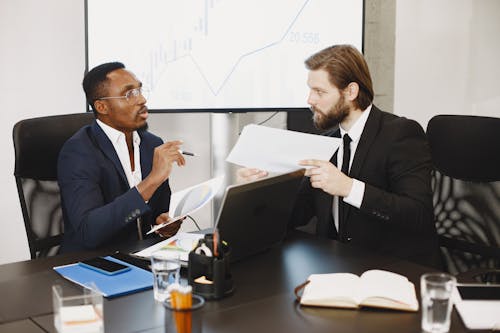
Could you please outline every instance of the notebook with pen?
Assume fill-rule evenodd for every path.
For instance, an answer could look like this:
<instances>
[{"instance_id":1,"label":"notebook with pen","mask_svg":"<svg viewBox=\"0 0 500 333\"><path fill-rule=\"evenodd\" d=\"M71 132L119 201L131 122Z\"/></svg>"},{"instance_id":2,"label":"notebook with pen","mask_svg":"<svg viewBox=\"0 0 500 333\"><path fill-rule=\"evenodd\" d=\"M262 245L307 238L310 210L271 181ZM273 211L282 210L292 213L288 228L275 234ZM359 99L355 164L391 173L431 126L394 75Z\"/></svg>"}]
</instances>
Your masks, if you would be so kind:
<instances>
[{"instance_id":1,"label":"notebook with pen","mask_svg":"<svg viewBox=\"0 0 500 333\"><path fill-rule=\"evenodd\" d=\"M231 248L231 262L237 261L253 255L268 249L274 245L279 243L284 239L296 196L302 179L304 175L304 169L262 179L248 183L228 186L224 195L218 217L216 221L216 226L219 231L221 239L227 242Z\"/></svg>"}]
</instances>

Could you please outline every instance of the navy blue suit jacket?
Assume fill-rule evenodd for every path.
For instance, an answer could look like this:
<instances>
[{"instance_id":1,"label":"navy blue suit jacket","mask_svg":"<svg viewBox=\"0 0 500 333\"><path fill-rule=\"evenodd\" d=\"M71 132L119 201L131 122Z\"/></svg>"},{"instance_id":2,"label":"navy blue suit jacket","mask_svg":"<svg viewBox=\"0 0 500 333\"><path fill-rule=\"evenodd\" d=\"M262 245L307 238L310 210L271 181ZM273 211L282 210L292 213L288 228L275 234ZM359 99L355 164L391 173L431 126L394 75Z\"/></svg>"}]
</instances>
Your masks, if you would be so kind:
<instances>
[{"instance_id":1,"label":"navy blue suit jacket","mask_svg":"<svg viewBox=\"0 0 500 333\"><path fill-rule=\"evenodd\" d=\"M153 224L158 215L169 210L171 192L167 179L157 190L147 204L135 187L130 188L125 174L118 157L112 144L100 126L95 121L90 125L83 127L66 142L60 152L58 160L58 181L61 193L62 206L64 225L64 236L60 252L66 252L98 248L104 246L113 248L120 244L138 238L136 218L142 216L143 224L143 233ZM146 131L138 131L141 139L140 148L142 177L145 178L151 171L154 151L155 147L163 143L160 138Z\"/></svg>"}]
</instances>

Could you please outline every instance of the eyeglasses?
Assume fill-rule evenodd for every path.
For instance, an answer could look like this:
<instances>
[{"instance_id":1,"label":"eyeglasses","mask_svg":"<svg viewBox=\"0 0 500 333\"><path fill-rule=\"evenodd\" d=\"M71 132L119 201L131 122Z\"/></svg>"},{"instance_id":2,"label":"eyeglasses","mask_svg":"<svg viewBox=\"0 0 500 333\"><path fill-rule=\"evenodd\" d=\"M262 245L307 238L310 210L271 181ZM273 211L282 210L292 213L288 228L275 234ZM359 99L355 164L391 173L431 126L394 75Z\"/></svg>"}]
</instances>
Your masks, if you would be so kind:
<instances>
[{"instance_id":1,"label":"eyeglasses","mask_svg":"<svg viewBox=\"0 0 500 333\"><path fill-rule=\"evenodd\" d=\"M118 99L122 99L125 98L129 104L137 104L141 96L145 99L147 99L148 98L149 92L146 88L142 87L138 87L138 88L131 89L126 92L124 96L117 96L105 97L97 98L96 100Z\"/></svg>"}]
</instances>

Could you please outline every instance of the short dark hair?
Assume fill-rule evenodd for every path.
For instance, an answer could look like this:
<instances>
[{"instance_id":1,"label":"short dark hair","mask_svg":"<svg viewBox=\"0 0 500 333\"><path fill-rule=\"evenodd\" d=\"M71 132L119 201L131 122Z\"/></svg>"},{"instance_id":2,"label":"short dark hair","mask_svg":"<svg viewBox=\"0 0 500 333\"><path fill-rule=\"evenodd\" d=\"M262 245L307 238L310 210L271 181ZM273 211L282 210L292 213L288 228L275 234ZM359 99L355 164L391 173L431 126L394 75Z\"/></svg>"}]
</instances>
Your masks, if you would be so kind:
<instances>
[{"instance_id":1,"label":"short dark hair","mask_svg":"<svg viewBox=\"0 0 500 333\"><path fill-rule=\"evenodd\" d=\"M124 64L120 62L109 62L97 66L90 70L84 77L82 84L86 97L87 102L93 109L96 115L96 111L94 105L95 100L106 95L106 87L107 75L114 70L126 68Z\"/></svg>"},{"instance_id":2,"label":"short dark hair","mask_svg":"<svg viewBox=\"0 0 500 333\"><path fill-rule=\"evenodd\" d=\"M350 45L336 45L326 48L311 56L304 62L308 70L317 70L322 69L327 71L329 76L329 81L340 90L344 89L352 82L358 83L359 88L359 92L358 96L354 102L356 106L362 110L366 109L372 102L374 97L373 85L368 66L362 54L354 47Z\"/></svg>"}]
</instances>

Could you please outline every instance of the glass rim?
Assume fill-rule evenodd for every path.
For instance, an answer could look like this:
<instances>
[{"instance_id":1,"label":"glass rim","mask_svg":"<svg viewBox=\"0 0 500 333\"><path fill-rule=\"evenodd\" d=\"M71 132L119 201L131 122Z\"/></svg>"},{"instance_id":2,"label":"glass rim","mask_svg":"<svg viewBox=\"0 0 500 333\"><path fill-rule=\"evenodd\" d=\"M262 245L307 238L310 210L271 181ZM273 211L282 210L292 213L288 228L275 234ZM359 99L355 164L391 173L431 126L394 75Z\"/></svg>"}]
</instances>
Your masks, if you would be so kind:
<instances>
[{"instance_id":1,"label":"glass rim","mask_svg":"<svg viewBox=\"0 0 500 333\"><path fill-rule=\"evenodd\" d=\"M163 249L159 249L151 253L151 258L160 259L165 259L180 260L180 254L178 251L172 250Z\"/></svg>"},{"instance_id":2,"label":"glass rim","mask_svg":"<svg viewBox=\"0 0 500 333\"><path fill-rule=\"evenodd\" d=\"M426 273L421 276L421 281L429 284L444 283L452 282L456 283L456 278L454 275L447 273L442 273L435 272L437 273Z\"/></svg>"}]
</instances>

